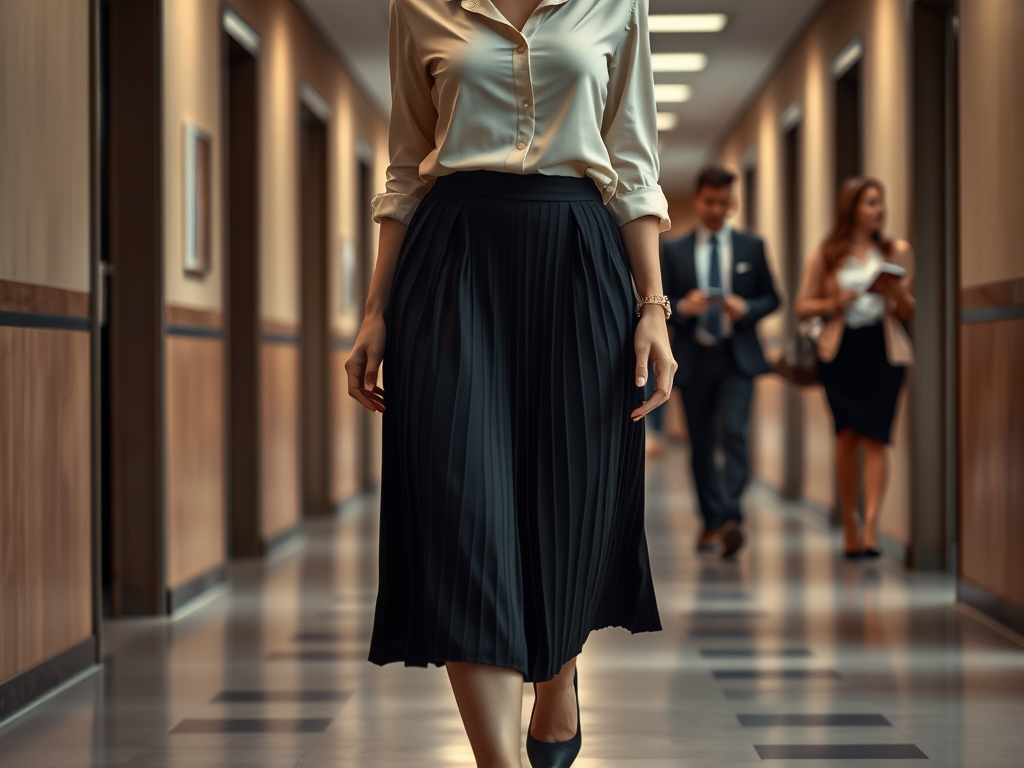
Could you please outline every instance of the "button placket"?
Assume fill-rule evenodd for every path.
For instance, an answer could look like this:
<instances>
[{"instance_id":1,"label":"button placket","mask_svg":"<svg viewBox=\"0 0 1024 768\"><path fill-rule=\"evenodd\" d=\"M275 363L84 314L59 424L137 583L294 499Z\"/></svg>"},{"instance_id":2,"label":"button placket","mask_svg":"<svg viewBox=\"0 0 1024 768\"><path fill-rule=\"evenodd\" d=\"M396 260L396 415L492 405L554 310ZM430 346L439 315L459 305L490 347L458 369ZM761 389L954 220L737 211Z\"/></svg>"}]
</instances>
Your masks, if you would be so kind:
<instances>
[{"instance_id":1,"label":"button placket","mask_svg":"<svg viewBox=\"0 0 1024 768\"><path fill-rule=\"evenodd\" d=\"M506 162L506 167L513 165L518 171L525 171L526 152L534 136L535 126L535 116L533 108L533 93L528 46L526 39L522 33L512 28L512 32L516 37L512 39L513 47L513 74L514 96L516 103L516 140L515 147Z\"/></svg>"}]
</instances>

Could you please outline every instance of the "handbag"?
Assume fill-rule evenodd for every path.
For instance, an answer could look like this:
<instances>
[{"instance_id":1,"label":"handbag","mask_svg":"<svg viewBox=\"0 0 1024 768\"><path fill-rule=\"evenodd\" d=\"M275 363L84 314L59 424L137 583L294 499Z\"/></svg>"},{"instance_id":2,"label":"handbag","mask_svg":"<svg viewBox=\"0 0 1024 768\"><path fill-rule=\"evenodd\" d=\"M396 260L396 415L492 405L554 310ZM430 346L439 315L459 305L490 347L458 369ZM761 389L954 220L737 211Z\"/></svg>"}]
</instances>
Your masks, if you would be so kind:
<instances>
[{"instance_id":1,"label":"handbag","mask_svg":"<svg viewBox=\"0 0 1024 768\"><path fill-rule=\"evenodd\" d=\"M819 383L817 340L824 327L824 321L819 316L802 322L794 333L786 342L782 356L772 364L772 370L787 381L797 386L805 387Z\"/></svg>"}]
</instances>

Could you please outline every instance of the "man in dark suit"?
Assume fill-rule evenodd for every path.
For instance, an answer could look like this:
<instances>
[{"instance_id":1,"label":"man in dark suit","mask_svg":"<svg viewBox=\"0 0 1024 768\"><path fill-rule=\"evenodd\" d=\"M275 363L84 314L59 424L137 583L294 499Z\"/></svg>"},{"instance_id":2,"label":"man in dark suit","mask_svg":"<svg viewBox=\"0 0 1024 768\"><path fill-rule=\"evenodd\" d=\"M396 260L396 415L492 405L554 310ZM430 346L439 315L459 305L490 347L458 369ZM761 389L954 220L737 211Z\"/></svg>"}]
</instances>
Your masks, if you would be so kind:
<instances>
[{"instance_id":1,"label":"man in dark suit","mask_svg":"<svg viewBox=\"0 0 1024 768\"><path fill-rule=\"evenodd\" d=\"M693 472L704 529L698 544L698 550L714 549L720 543L723 558L733 556L743 543L740 498L749 480L748 427L755 376L769 371L756 332L756 322L777 309L780 302L766 258L763 240L752 234L731 229L726 219L733 207L733 173L714 166L700 172L693 204L700 224L682 239L666 243L662 249L663 288L673 304L673 353L679 365L674 385L680 389L690 433ZM724 470L718 466L714 456L719 445L724 453Z\"/></svg>"}]
</instances>

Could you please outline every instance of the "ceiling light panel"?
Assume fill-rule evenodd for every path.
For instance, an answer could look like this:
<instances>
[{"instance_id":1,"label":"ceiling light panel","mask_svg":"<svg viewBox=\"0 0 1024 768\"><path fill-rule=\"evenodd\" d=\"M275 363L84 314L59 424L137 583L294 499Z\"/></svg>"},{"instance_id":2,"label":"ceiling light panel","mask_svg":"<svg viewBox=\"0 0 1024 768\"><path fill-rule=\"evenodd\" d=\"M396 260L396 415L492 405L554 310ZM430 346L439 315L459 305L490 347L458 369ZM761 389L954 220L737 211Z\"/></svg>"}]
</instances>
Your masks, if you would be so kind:
<instances>
[{"instance_id":1,"label":"ceiling light panel","mask_svg":"<svg viewBox=\"0 0 1024 768\"><path fill-rule=\"evenodd\" d=\"M656 102L667 103L682 103L690 101L693 94L693 90L691 86L686 84L654 84Z\"/></svg>"},{"instance_id":2,"label":"ceiling light panel","mask_svg":"<svg viewBox=\"0 0 1024 768\"><path fill-rule=\"evenodd\" d=\"M708 61L707 55L702 53L654 53L652 57L653 72L701 72L707 67Z\"/></svg>"},{"instance_id":3,"label":"ceiling light panel","mask_svg":"<svg viewBox=\"0 0 1024 768\"><path fill-rule=\"evenodd\" d=\"M721 13L713 13L711 14L655 14L649 16L649 28L651 32L680 33L715 33L723 31L728 22L728 15Z\"/></svg>"},{"instance_id":4,"label":"ceiling light panel","mask_svg":"<svg viewBox=\"0 0 1024 768\"><path fill-rule=\"evenodd\" d=\"M657 112L657 131L669 131L674 130L677 126L679 121L679 117L677 114L668 112Z\"/></svg>"}]
</instances>

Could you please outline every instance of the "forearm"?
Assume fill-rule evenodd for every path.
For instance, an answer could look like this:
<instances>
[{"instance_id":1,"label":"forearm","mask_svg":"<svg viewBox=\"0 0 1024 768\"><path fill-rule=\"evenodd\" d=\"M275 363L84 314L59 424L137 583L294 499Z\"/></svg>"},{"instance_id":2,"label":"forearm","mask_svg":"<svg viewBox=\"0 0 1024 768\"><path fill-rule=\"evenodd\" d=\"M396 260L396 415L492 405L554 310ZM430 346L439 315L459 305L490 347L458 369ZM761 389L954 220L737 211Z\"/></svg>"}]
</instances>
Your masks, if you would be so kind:
<instances>
[{"instance_id":1,"label":"forearm","mask_svg":"<svg viewBox=\"0 0 1024 768\"><path fill-rule=\"evenodd\" d=\"M365 316L383 316L389 299L398 258L408 227L396 219L390 218L381 218L377 259L369 290L365 308Z\"/></svg>"},{"instance_id":2,"label":"forearm","mask_svg":"<svg viewBox=\"0 0 1024 768\"><path fill-rule=\"evenodd\" d=\"M634 283L641 296L657 296L664 295L659 254L659 219L655 216L644 216L628 222L619 228L627 254Z\"/></svg>"},{"instance_id":3,"label":"forearm","mask_svg":"<svg viewBox=\"0 0 1024 768\"><path fill-rule=\"evenodd\" d=\"M905 289L901 289L896 295L894 301L895 306L893 308L898 318L904 322L908 322L912 317L916 304L916 300L910 292Z\"/></svg>"}]
</instances>

